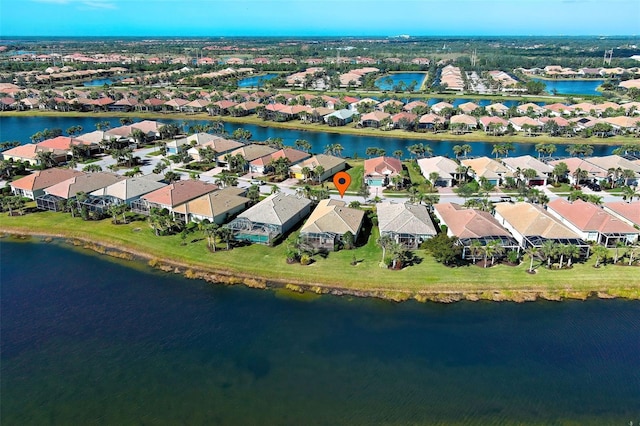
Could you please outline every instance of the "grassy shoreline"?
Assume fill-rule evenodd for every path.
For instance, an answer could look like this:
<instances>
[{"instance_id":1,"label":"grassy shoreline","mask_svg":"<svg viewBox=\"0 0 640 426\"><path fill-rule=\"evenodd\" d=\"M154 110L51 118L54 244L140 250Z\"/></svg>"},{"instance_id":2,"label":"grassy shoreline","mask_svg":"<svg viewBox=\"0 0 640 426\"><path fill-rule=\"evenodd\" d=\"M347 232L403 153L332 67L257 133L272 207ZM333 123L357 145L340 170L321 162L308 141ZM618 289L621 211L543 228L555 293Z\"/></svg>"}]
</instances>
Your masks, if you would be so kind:
<instances>
[{"instance_id":1,"label":"grassy shoreline","mask_svg":"<svg viewBox=\"0 0 640 426\"><path fill-rule=\"evenodd\" d=\"M0 113L0 117L73 117L118 118L127 117L154 120L219 120L224 122L240 124L249 124L266 127L324 133L343 134L358 136L388 137L417 140L430 140L457 143L462 142L517 143L553 143L559 145L584 144L613 146L631 143L640 143L638 139L630 136L615 136L604 139L595 137L587 138L576 137L566 138L545 136L525 137L521 135L509 136L492 136L480 131L459 135L447 132L437 133L428 132L424 133L414 132L409 132L397 129L386 131L370 128L356 128L351 126L333 127L323 124L304 124L297 120L286 122L280 122L266 121L254 116L240 117L218 116L213 117L205 113L190 114L184 113L134 112L123 113L105 112L71 112L41 111L7 111Z\"/></svg>"},{"instance_id":2,"label":"grassy shoreline","mask_svg":"<svg viewBox=\"0 0 640 426\"><path fill-rule=\"evenodd\" d=\"M242 284L257 288L286 288L292 291L379 298L396 301L409 300L451 302L459 300L530 301L540 299L552 300L583 299L590 297L640 299L640 275L635 267L608 265L599 269L593 268L593 259L570 270L553 271L538 267L536 274L527 274L528 260L517 266L499 265L485 269L473 265L454 268L449 268L435 262L431 256L419 251L420 263L397 272L379 268L380 252L375 243L375 232L366 244L354 250L331 253L326 259L318 257L310 266L288 265L285 260L283 243L273 248L255 245L210 253L204 239L198 234L192 234L186 246L181 245L179 236L156 237L145 222L135 222L124 225L112 225L109 219L97 222L86 222L65 214L43 212L24 216L7 217L3 215L0 219L0 232L16 236L27 235L62 239L97 252L131 260L135 258L145 260L152 266L168 272L180 273L186 277L226 284ZM358 261L357 266L348 266L354 255Z\"/></svg>"}]
</instances>

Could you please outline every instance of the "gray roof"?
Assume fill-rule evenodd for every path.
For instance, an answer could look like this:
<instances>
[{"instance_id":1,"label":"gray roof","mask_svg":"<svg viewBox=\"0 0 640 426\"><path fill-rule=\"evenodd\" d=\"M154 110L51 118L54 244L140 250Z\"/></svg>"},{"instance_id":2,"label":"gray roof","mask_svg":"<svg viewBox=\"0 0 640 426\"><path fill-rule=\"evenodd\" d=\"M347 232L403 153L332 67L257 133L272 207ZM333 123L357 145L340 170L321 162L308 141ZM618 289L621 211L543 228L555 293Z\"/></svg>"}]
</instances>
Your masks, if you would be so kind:
<instances>
[{"instance_id":1,"label":"gray roof","mask_svg":"<svg viewBox=\"0 0 640 426\"><path fill-rule=\"evenodd\" d=\"M97 190L91 193L91 195L102 196L111 196L123 200L127 200L144 195L167 185L156 180L157 175L152 175L150 176L133 177L115 183L106 187Z\"/></svg>"},{"instance_id":2,"label":"gray roof","mask_svg":"<svg viewBox=\"0 0 640 426\"><path fill-rule=\"evenodd\" d=\"M379 227L381 233L389 232L391 233L421 235L436 235L436 230L427 210L426 206L411 204L399 204L388 202L384 202L377 205L377 212Z\"/></svg>"},{"instance_id":3,"label":"gray roof","mask_svg":"<svg viewBox=\"0 0 640 426\"><path fill-rule=\"evenodd\" d=\"M245 218L254 223L260 223L282 225L297 215L311 204L310 200L306 198L296 196L291 194L278 193L271 195L254 206L239 215L238 218Z\"/></svg>"},{"instance_id":4,"label":"gray roof","mask_svg":"<svg viewBox=\"0 0 640 426\"><path fill-rule=\"evenodd\" d=\"M325 116L325 120L329 119L328 118L333 116L343 120L345 120L352 117L357 111L355 111L347 109L342 109L334 112Z\"/></svg>"}]
</instances>

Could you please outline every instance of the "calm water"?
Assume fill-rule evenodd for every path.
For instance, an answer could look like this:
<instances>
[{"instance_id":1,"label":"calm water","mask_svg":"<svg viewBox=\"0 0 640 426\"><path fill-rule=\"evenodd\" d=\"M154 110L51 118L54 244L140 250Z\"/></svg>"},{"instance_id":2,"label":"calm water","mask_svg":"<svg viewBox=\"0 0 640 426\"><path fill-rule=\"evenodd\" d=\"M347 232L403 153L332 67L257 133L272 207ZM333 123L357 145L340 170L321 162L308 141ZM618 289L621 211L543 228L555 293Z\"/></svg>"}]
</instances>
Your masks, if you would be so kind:
<instances>
[{"instance_id":1,"label":"calm water","mask_svg":"<svg viewBox=\"0 0 640 426\"><path fill-rule=\"evenodd\" d=\"M3 425L91 424L348 425L394 424L627 424L640 422L640 303L618 300L556 303L461 303L450 305L404 303L325 297L302 302L274 292L211 285L145 270L141 265L128 269L124 263L52 245L4 242L0 246L2 258L1 385Z\"/></svg>"},{"instance_id":2,"label":"calm water","mask_svg":"<svg viewBox=\"0 0 640 426\"><path fill-rule=\"evenodd\" d=\"M416 84L413 90L415 91L419 90L426 77L427 73L394 73L387 76L379 78L375 83L378 88L382 90L393 90L394 86L398 85L401 82L408 86L415 80Z\"/></svg>"},{"instance_id":3,"label":"calm water","mask_svg":"<svg viewBox=\"0 0 640 426\"><path fill-rule=\"evenodd\" d=\"M83 83L84 86L89 87L101 86L108 85L112 85L114 82L114 80L107 78L105 79L97 79L89 81Z\"/></svg>"},{"instance_id":4,"label":"calm water","mask_svg":"<svg viewBox=\"0 0 640 426\"><path fill-rule=\"evenodd\" d=\"M576 95L581 94L601 96L601 92L596 91L596 88L603 84L605 80L550 80L536 79L534 78L533 80L545 83L547 92L550 93L555 89L559 95Z\"/></svg>"},{"instance_id":5,"label":"calm water","mask_svg":"<svg viewBox=\"0 0 640 426\"><path fill-rule=\"evenodd\" d=\"M278 76L280 74L272 73L262 75L258 76L254 76L245 78L238 81L238 87L242 88L253 87L258 88L263 87L265 82Z\"/></svg>"},{"instance_id":6,"label":"calm water","mask_svg":"<svg viewBox=\"0 0 640 426\"><path fill-rule=\"evenodd\" d=\"M293 146L296 139L305 139L311 143L313 152L323 152L326 146L330 144L340 144L344 148L342 155L348 157L354 156L365 157L367 147L380 147L386 150L387 155L392 155L395 150L403 150L408 157L407 147L417 143L421 143L431 146L435 155L444 155L453 156L452 146L467 143L472 147L471 156L491 156L494 144L486 142L440 141L350 135L296 130L279 129L248 124L225 123L225 129L230 133L239 128L244 128L252 132L252 141L263 141L269 138L282 138L286 145ZM64 130L75 125L81 125L85 132L94 131L96 122L109 121L115 127L120 126L119 118L61 117L0 117L0 141L18 140L24 143L30 142L30 136L46 128L60 128ZM523 143L515 144L515 151L510 152L510 156L527 155L538 156L534 148L536 143L534 138L532 143ZM594 145L594 155L602 156L611 154L615 146L599 145ZM205 124L204 120L179 120L161 119L162 123L173 123L179 125ZM563 147L559 145L556 155L566 155Z\"/></svg>"}]
</instances>

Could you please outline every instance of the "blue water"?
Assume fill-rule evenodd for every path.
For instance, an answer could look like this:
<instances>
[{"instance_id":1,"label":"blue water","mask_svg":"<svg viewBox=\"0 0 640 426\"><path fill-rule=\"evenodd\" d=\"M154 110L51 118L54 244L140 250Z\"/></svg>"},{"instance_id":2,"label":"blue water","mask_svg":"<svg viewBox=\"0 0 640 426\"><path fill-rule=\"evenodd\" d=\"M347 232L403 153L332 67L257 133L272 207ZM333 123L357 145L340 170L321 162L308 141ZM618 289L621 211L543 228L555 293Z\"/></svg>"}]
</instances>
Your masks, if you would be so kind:
<instances>
[{"instance_id":1,"label":"blue water","mask_svg":"<svg viewBox=\"0 0 640 426\"><path fill-rule=\"evenodd\" d=\"M107 77L106 79L97 79L89 81L84 82L83 85L87 87L92 87L99 86L110 85L114 84L114 80ZM118 79L115 80L116 82Z\"/></svg>"},{"instance_id":2,"label":"blue water","mask_svg":"<svg viewBox=\"0 0 640 426\"><path fill-rule=\"evenodd\" d=\"M167 424L276 425L464 424L469 425L536 424L624 425L640 423L640 303L618 300L528 304L467 302L448 305L385 302L327 296L303 301L283 293L214 285L149 271L144 267L53 245L1 241L2 270L0 340L1 346L0 407L3 425Z\"/></svg>"},{"instance_id":3,"label":"blue water","mask_svg":"<svg viewBox=\"0 0 640 426\"><path fill-rule=\"evenodd\" d=\"M238 81L238 87L242 88L246 88L250 87L255 88L259 88L264 86L265 82L278 76L280 74L272 73L262 75L249 77L242 79Z\"/></svg>"},{"instance_id":4,"label":"blue water","mask_svg":"<svg viewBox=\"0 0 640 426\"><path fill-rule=\"evenodd\" d=\"M426 73L394 73L387 76L379 78L375 83L376 87L382 90L393 90L395 86L401 82L406 85L410 85L414 81L417 83L412 91L417 91L419 90L427 75ZM388 79L391 79L391 83L387 82Z\"/></svg>"},{"instance_id":5,"label":"blue water","mask_svg":"<svg viewBox=\"0 0 640 426\"><path fill-rule=\"evenodd\" d=\"M270 138L282 138L285 145L293 146L296 140L304 139L310 142L314 153L324 152L325 147L330 144L340 144L344 148L342 155L346 157L366 157L366 147L377 147L384 148L389 156L396 150L403 150L408 157L407 147L417 143L422 143L430 146L433 150L434 155L444 155L453 156L452 146L466 143L472 147L471 156L492 156L494 144L486 142L438 141L419 139L406 139L402 138L347 135L332 133L282 129L246 124L225 123L224 128L230 133L239 128L248 129L252 134L252 141L264 141ZM31 135L46 128L60 128L64 130L74 125L81 125L84 132L94 131L96 122L109 121L113 127L121 126L118 118L66 117L0 117L0 140L5 141L17 140L26 143L30 142ZM536 143L534 138L532 143L519 143L514 145L515 150L510 152L510 156L529 155L538 156L534 148ZM615 147L606 145L594 145L594 155L599 156L610 155ZM206 124L205 120L177 120L161 119L162 123L172 123L180 125ZM567 155L563 147L559 144L556 155Z\"/></svg>"},{"instance_id":6,"label":"blue water","mask_svg":"<svg viewBox=\"0 0 640 426\"><path fill-rule=\"evenodd\" d=\"M533 78L532 80L545 83L547 92L550 93L555 89L559 95L576 95L580 94L585 95L592 95L601 96L601 92L597 92L596 88L603 84L605 80L546 80Z\"/></svg>"}]
</instances>

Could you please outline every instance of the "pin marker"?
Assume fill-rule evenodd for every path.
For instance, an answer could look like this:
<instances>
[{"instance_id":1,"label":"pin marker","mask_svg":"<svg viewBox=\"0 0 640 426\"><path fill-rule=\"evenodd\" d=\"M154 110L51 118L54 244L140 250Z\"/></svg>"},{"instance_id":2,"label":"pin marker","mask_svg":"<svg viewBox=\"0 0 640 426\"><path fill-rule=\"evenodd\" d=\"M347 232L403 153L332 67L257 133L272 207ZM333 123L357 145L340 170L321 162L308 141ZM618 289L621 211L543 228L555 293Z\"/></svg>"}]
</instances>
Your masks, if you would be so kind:
<instances>
[{"instance_id":1,"label":"pin marker","mask_svg":"<svg viewBox=\"0 0 640 426\"><path fill-rule=\"evenodd\" d=\"M343 198L345 193L351 182L351 178L349 174L343 171L334 174L333 182L340 194L341 198Z\"/></svg>"}]
</instances>

